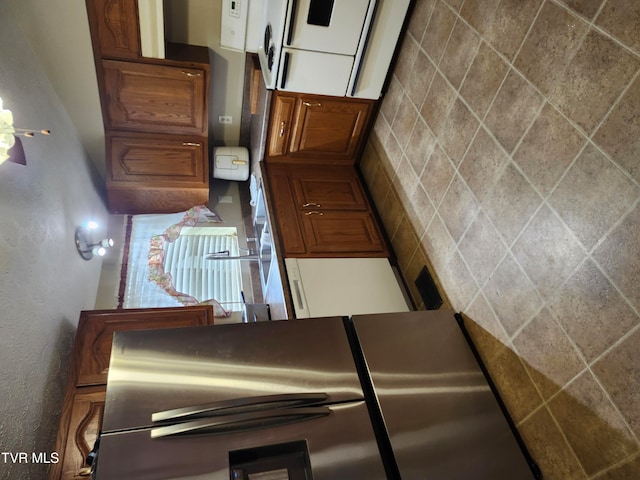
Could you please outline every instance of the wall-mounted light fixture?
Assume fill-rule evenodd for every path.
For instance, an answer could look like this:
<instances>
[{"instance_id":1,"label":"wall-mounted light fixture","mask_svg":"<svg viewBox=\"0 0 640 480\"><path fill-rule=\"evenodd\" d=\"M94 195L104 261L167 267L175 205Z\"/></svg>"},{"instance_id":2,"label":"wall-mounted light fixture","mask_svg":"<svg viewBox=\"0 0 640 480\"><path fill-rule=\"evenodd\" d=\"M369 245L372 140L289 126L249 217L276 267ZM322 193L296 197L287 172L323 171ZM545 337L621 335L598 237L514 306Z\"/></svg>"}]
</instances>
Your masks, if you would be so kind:
<instances>
[{"instance_id":1,"label":"wall-mounted light fixture","mask_svg":"<svg viewBox=\"0 0 640 480\"><path fill-rule=\"evenodd\" d=\"M113 239L108 238L95 242L92 239L92 232L97 228L97 224L94 222L88 222L87 224L76 228L75 237L76 248L83 259L88 260L92 259L95 256L103 256L106 254L106 250L114 245Z\"/></svg>"},{"instance_id":2,"label":"wall-mounted light fixture","mask_svg":"<svg viewBox=\"0 0 640 480\"><path fill-rule=\"evenodd\" d=\"M22 128L14 127L13 122L13 115L11 111L3 108L2 98L0 98L0 164L7 160L18 164L26 165L26 160L20 136L27 137L33 137L38 133L45 135L51 135L50 130L41 130L38 132Z\"/></svg>"}]
</instances>

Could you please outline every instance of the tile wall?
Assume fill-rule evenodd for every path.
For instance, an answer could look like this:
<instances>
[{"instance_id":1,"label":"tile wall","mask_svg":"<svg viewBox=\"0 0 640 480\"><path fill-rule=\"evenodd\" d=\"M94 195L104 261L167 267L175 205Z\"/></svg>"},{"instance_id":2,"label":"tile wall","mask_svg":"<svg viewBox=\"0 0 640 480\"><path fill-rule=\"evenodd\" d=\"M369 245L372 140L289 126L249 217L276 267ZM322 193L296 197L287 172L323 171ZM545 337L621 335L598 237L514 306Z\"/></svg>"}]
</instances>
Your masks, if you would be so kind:
<instances>
[{"instance_id":1,"label":"tile wall","mask_svg":"<svg viewBox=\"0 0 640 480\"><path fill-rule=\"evenodd\" d=\"M417 0L391 81L360 166L415 300L422 304L412 284L423 264L431 267L450 306L466 315L474 337L518 427L547 479L595 479L640 478L640 101L640 3L636 0Z\"/></svg>"}]
</instances>

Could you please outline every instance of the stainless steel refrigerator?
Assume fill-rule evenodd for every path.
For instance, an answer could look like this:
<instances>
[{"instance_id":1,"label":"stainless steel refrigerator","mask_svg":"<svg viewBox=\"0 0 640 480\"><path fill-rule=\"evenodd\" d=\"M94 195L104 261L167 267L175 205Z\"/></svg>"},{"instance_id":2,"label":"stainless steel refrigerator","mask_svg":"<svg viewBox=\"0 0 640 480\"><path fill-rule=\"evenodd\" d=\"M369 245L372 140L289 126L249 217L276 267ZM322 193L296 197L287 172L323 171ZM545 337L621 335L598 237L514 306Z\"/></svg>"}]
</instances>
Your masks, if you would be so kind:
<instances>
[{"instance_id":1,"label":"stainless steel refrigerator","mask_svg":"<svg viewBox=\"0 0 640 480\"><path fill-rule=\"evenodd\" d=\"M466 338L460 317L444 310L297 320L115 333L97 467L97 479L225 479L240 480L339 479L528 479L541 475L502 410Z\"/></svg>"}]
</instances>

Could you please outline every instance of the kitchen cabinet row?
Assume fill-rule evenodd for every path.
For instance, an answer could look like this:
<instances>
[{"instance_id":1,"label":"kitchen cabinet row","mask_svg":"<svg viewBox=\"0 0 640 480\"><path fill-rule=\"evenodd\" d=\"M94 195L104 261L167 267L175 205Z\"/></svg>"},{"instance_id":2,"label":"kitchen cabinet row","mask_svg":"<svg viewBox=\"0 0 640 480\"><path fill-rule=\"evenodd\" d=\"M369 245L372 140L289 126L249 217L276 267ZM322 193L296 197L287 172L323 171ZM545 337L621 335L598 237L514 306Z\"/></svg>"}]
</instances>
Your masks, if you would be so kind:
<instances>
[{"instance_id":1,"label":"kitchen cabinet row","mask_svg":"<svg viewBox=\"0 0 640 480\"><path fill-rule=\"evenodd\" d=\"M86 0L87 10L105 131L106 151L106 182L109 210L113 213L159 213L180 211L208 201L209 170L208 153L208 106L210 70L208 48L181 44L167 44L165 58L145 58L141 53L137 0Z\"/></svg>"},{"instance_id":2,"label":"kitchen cabinet row","mask_svg":"<svg viewBox=\"0 0 640 480\"><path fill-rule=\"evenodd\" d=\"M106 391L107 378L114 332L136 330L207 325L213 324L214 318L212 306L197 306L191 307L115 310L81 311L76 335L67 385L63 403L55 449L59 456L59 462L51 465L49 480L77 480L88 478L89 468L85 463L85 459L93 447L101 429Z\"/></svg>"},{"instance_id":3,"label":"kitchen cabinet row","mask_svg":"<svg viewBox=\"0 0 640 480\"><path fill-rule=\"evenodd\" d=\"M386 239L357 168L357 164L377 105L373 100L307 94L276 90L272 92L262 180L268 184L273 213L272 221L277 229L281 250L284 257L389 257L389 250Z\"/></svg>"}]
</instances>

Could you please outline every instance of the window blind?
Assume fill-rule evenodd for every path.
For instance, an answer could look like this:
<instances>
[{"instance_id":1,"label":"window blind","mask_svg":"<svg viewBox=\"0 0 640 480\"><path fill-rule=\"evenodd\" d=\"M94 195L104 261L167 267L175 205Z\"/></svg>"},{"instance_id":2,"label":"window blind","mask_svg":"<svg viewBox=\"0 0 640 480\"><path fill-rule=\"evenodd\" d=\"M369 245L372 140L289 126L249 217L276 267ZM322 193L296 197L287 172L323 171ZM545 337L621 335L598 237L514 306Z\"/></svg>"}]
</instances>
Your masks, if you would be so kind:
<instances>
[{"instance_id":1,"label":"window blind","mask_svg":"<svg viewBox=\"0 0 640 480\"><path fill-rule=\"evenodd\" d=\"M240 311L242 307L242 285L240 260L205 260L205 255L216 252L229 251L229 256L239 256L239 251L237 234L234 228L212 228L184 227L179 236L174 242L167 242L165 253L165 271L171 274L176 290L196 298L200 301L215 299L226 309L230 311Z\"/></svg>"}]
</instances>

